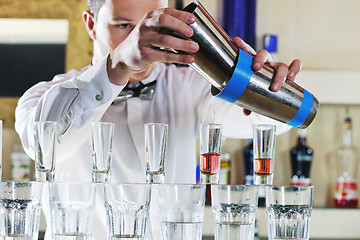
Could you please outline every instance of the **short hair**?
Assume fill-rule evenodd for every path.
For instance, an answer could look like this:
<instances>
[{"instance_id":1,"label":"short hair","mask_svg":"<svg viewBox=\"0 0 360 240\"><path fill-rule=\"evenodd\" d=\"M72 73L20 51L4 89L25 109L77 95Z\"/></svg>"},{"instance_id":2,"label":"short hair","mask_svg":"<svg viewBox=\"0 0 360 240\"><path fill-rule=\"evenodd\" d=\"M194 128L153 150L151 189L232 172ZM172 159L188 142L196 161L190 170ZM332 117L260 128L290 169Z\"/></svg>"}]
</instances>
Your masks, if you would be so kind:
<instances>
[{"instance_id":1,"label":"short hair","mask_svg":"<svg viewBox=\"0 0 360 240\"><path fill-rule=\"evenodd\" d=\"M96 18L98 14L100 9L105 2L107 0L88 0L87 3L89 11L94 14L94 15Z\"/></svg>"}]
</instances>

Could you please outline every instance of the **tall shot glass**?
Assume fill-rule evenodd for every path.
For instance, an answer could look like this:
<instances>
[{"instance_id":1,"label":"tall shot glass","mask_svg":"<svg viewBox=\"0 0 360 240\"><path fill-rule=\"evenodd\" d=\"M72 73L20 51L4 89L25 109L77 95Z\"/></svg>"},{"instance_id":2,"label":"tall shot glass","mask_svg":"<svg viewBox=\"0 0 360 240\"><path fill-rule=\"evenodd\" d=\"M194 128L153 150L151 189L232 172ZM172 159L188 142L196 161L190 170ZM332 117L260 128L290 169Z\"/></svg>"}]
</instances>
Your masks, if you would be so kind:
<instances>
[{"instance_id":1,"label":"tall shot glass","mask_svg":"<svg viewBox=\"0 0 360 240\"><path fill-rule=\"evenodd\" d=\"M271 185L273 182L274 160L275 151L275 147L276 125L267 124L254 125L253 151L254 161L254 183L257 185Z\"/></svg>"},{"instance_id":2,"label":"tall shot glass","mask_svg":"<svg viewBox=\"0 0 360 240\"><path fill-rule=\"evenodd\" d=\"M96 185L95 183L79 182L49 182L49 191L50 209L52 240L92 240L92 224L95 205L95 199Z\"/></svg>"},{"instance_id":3,"label":"tall shot glass","mask_svg":"<svg viewBox=\"0 0 360 240\"><path fill-rule=\"evenodd\" d=\"M164 167L166 156L167 147L168 129L168 124L162 123L145 123L145 150L147 166L146 169L146 179L147 183L164 183L165 171Z\"/></svg>"},{"instance_id":4,"label":"tall shot glass","mask_svg":"<svg viewBox=\"0 0 360 240\"><path fill-rule=\"evenodd\" d=\"M222 124L217 124L211 123L213 124L200 124L200 162L201 182L202 184L211 183L219 183L219 173L221 157L221 148L222 128Z\"/></svg>"},{"instance_id":5,"label":"tall shot glass","mask_svg":"<svg viewBox=\"0 0 360 240\"><path fill-rule=\"evenodd\" d=\"M204 217L205 195L206 186L202 184L160 184L159 187L160 211L161 231L161 240L201 240L202 234L202 226Z\"/></svg>"},{"instance_id":6,"label":"tall shot glass","mask_svg":"<svg viewBox=\"0 0 360 240\"><path fill-rule=\"evenodd\" d=\"M91 122L92 130L92 155L93 159L92 178L92 182L111 182L111 174L112 154L114 131L114 124L107 122Z\"/></svg>"},{"instance_id":7,"label":"tall shot glass","mask_svg":"<svg viewBox=\"0 0 360 240\"><path fill-rule=\"evenodd\" d=\"M36 177L36 181L54 181L55 175L55 155L56 139L56 135L58 124L53 121L39 121L35 123L35 159Z\"/></svg>"},{"instance_id":8,"label":"tall shot glass","mask_svg":"<svg viewBox=\"0 0 360 240\"><path fill-rule=\"evenodd\" d=\"M268 229L268 240L288 239L308 240L309 238L311 214L312 212L313 190L313 186L265 186L266 194L266 206Z\"/></svg>"},{"instance_id":9,"label":"tall shot glass","mask_svg":"<svg viewBox=\"0 0 360 240\"><path fill-rule=\"evenodd\" d=\"M145 240L146 238L147 220L148 222L150 204L151 184L125 184L105 183L104 187L105 199L105 206L107 213L108 239L115 240L117 239L122 240L130 239Z\"/></svg>"},{"instance_id":10,"label":"tall shot glass","mask_svg":"<svg viewBox=\"0 0 360 240\"><path fill-rule=\"evenodd\" d=\"M43 182L4 182L0 182L0 239L13 240L37 240L38 238L40 220L41 206L41 202L43 186Z\"/></svg>"},{"instance_id":11,"label":"tall shot glass","mask_svg":"<svg viewBox=\"0 0 360 240\"><path fill-rule=\"evenodd\" d=\"M244 240L253 240L254 238L255 221L258 204L258 186L250 185L218 185L214 184L211 185L212 203L212 207L215 223L215 240L235 240L239 239Z\"/></svg>"}]
</instances>

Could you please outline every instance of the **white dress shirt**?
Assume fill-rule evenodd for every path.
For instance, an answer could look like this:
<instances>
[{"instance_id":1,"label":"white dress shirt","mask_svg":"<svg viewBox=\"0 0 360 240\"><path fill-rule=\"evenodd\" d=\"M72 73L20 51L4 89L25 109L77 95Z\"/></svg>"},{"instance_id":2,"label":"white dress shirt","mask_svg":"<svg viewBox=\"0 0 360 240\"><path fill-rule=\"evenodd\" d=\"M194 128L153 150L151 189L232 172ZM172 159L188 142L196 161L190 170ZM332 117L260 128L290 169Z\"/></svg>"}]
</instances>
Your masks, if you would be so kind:
<instances>
[{"instance_id":1,"label":"white dress shirt","mask_svg":"<svg viewBox=\"0 0 360 240\"><path fill-rule=\"evenodd\" d=\"M102 60L92 66L87 66L80 72L73 70L65 74L55 76L52 81L40 82L28 90L20 99L17 106L15 127L22 141L26 153L34 160L34 132L33 125L34 121L56 121L60 124L60 128L56 152L56 165L55 180L76 181L91 181L92 166L91 143L91 122L100 121L113 122L115 126L113 146L112 182L127 182L134 183L145 182L145 170L146 166L144 141L144 124L150 122L157 122L168 123L168 147L165 165L165 183L194 183L196 168L196 141L200 124L214 122L223 124L223 136L230 138L252 138L253 123L272 123L278 125L278 131L289 130L288 126L253 113L249 116L244 116L242 108L211 96L209 83L201 77L198 73L187 67L179 67L158 63L150 76L143 80L145 84L157 79L155 94L153 100L142 100L138 98L131 98L119 104L112 104L114 99L125 86L115 86L109 82L106 70L106 57ZM106 216L103 203L97 202L94 221L93 239L102 240L106 238ZM153 219L150 224L149 239L160 239L158 219ZM101 198L102 191L97 190L98 196L97 201Z\"/></svg>"}]
</instances>

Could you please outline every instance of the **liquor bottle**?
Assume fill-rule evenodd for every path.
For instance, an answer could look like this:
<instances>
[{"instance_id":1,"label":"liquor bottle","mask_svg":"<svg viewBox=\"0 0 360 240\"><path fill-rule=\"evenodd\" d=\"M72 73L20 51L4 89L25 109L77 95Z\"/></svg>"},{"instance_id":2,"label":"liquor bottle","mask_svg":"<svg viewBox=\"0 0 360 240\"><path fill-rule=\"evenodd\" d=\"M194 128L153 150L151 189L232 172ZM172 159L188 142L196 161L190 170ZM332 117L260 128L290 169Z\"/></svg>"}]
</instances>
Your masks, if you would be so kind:
<instances>
[{"instance_id":1,"label":"liquor bottle","mask_svg":"<svg viewBox=\"0 0 360 240\"><path fill-rule=\"evenodd\" d=\"M220 164L219 177L219 184L230 184L231 165L231 155L226 144L227 142L225 138L223 138L222 141L221 160Z\"/></svg>"},{"instance_id":2,"label":"liquor bottle","mask_svg":"<svg viewBox=\"0 0 360 240\"><path fill-rule=\"evenodd\" d=\"M229 153L224 153L226 154L221 154L221 159L219 175L219 184L230 184L231 165L231 160L230 155Z\"/></svg>"},{"instance_id":3,"label":"liquor bottle","mask_svg":"<svg viewBox=\"0 0 360 240\"><path fill-rule=\"evenodd\" d=\"M298 134L297 145L290 150L291 163L292 171L292 176L291 185L295 185L306 186L311 185L310 174L310 170L313 157L313 151L307 144L307 138L306 140L307 130L305 129L299 129Z\"/></svg>"},{"instance_id":4,"label":"liquor bottle","mask_svg":"<svg viewBox=\"0 0 360 240\"><path fill-rule=\"evenodd\" d=\"M175 4L175 8L181 10L183 9L183 0L176 0Z\"/></svg>"},{"instance_id":5,"label":"liquor bottle","mask_svg":"<svg viewBox=\"0 0 360 240\"><path fill-rule=\"evenodd\" d=\"M254 183L254 171L253 146L253 139L249 139L249 144L243 148L243 155L245 174L245 184L249 185L253 185Z\"/></svg>"},{"instance_id":6,"label":"liquor bottle","mask_svg":"<svg viewBox=\"0 0 360 240\"><path fill-rule=\"evenodd\" d=\"M255 223L254 236L254 240L260 240L259 235L259 227L257 222L255 219Z\"/></svg>"},{"instance_id":7,"label":"liquor bottle","mask_svg":"<svg viewBox=\"0 0 360 240\"><path fill-rule=\"evenodd\" d=\"M336 207L358 207L358 199L357 184L356 180L357 172L359 161L359 154L358 150L352 143L352 124L351 117L347 116L344 122L344 127L342 143L341 147L336 151L336 156L338 175L339 176L337 181L334 199L334 203Z\"/></svg>"}]
</instances>

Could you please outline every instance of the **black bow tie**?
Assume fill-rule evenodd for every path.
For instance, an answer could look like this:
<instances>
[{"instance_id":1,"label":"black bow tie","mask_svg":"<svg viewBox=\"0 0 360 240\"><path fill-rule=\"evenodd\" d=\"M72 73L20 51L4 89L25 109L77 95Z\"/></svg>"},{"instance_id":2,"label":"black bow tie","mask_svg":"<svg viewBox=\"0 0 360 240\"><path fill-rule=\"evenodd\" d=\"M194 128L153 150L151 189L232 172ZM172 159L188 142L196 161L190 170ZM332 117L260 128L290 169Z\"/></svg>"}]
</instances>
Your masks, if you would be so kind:
<instances>
[{"instance_id":1,"label":"black bow tie","mask_svg":"<svg viewBox=\"0 0 360 240\"><path fill-rule=\"evenodd\" d=\"M138 97L143 100L152 100L155 90L156 84L156 80L153 81L147 84L143 84L142 82L138 82L134 84L127 84L124 88L115 99L114 98L113 104L117 104L122 102L130 98L134 97Z\"/></svg>"}]
</instances>

